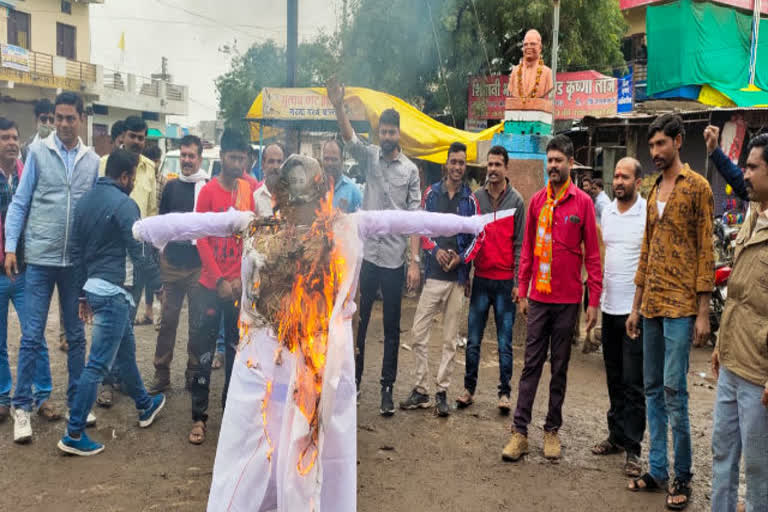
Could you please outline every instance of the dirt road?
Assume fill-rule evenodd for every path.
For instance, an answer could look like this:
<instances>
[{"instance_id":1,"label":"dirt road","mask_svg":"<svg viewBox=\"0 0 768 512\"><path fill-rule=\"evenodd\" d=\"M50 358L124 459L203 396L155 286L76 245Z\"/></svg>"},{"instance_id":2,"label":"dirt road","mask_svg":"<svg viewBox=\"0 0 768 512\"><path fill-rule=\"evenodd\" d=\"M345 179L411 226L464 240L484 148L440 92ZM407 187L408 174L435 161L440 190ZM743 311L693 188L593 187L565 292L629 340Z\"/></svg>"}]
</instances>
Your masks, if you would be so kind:
<instances>
[{"instance_id":1,"label":"dirt road","mask_svg":"<svg viewBox=\"0 0 768 512\"><path fill-rule=\"evenodd\" d=\"M602 359L599 354L583 355L576 350L571 363L562 434L565 455L559 464L551 464L541 456L542 429L548 392L547 368L539 390L531 432L531 455L515 465L501 462L500 452L508 437L510 418L499 417L495 405L498 371L495 337L489 327L483 347L477 401L469 410L455 411L448 419L436 418L430 411L398 412L391 418L381 418L378 413L382 335L380 306L377 302L368 337L367 362L359 414L358 510L366 512L391 511L441 512L531 510L595 511L600 510L663 511L663 494L639 495L624 491L626 481L621 472L623 456L593 457L588 449L604 437L607 400ZM208 442L197 448L185 440L191 423L189 396L183 389L183 369L185 362L186 328L180 330L168 404L155 424L145 431L136 427L136 413L129 399L120 395L114 408L95 410L99 423L88 432L107 445L104 453L90 459L61 456L55 446L64 429L64 422L50 424L32 420L36 438L30 446L17 446L12 441L12 422L1 425L0 458L3 462L0 477L0 511L202 511L206 506L220 419L220 395L224 373L214 372ZM689 383L695 470L694 511L707 510L711 465L710 442L714 388L699 372L708 373L709 350L696 349L693 353ZM63 409L66 378L66 355L55 348L57 325L52 315L48 332L54 384L53 401ZM136 327L139 366L146 380L150 379L156 332L150 327ZM412 380L413 354L401 349L398 381L395 390L396 402L407 395ZM460 351L449 397L454 398L462 390L464 357ZM13 317L9 331L9 349L14 373L19 336L18 325ZM404 301L402 329L410 328L416 301ZM513 401L516 397L523 348L516 344ZM433 331L431 354L438 361L439 327ZM402 341L408 344L408 333L404 331ZM181 325L186 326L186 311Z\"/></svg>"}]
</instances>

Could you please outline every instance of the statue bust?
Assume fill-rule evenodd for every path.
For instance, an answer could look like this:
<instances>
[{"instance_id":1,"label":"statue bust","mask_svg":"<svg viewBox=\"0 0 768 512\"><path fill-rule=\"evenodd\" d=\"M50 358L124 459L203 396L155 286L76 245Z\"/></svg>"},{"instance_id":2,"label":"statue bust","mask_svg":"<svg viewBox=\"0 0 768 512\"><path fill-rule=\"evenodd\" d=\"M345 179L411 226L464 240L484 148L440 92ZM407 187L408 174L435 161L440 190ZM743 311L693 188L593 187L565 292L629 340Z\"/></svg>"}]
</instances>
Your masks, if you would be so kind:
<instances>
[{"instance_id":1,"label":"statue bust","mask_svg":"<svg viewBox=\"0 0 768 512\"><path fill-rule=\"evenodd\" d=\"M526 33L523 43L523 58L519 64L513 67L510 76L508 86L511 98L518 98L525 104L528 99L535 98L546 98L553 88L552 70L545 65L541 57L542 49L542 39L540 33L533 29Z\"/></svg>"}]
</instances>

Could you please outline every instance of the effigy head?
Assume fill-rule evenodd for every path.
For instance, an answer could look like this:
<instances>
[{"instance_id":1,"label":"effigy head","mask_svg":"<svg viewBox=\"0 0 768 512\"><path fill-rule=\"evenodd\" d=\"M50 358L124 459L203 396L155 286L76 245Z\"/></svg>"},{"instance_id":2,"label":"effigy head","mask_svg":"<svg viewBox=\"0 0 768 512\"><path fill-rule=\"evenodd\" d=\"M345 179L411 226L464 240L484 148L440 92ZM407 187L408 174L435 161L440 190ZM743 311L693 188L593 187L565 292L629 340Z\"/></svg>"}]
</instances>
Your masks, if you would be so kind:
<instances>
[{"instance_id":1,"label":"effigy head","mask_svg":"<svg viewBox=\"0 0 768 512\"><path fill-rule=\"evenodd\" d=\"M291 155L282 165L279 172L268 179L274 180L269 185L275 200L275 210L280 212L280 216L290 224L301 225L308 225L312 223L315 217L315 212L320 208L320 200L324 198L328 190L328 184L319 162L313 158L302 155Z\"/></svg>"}]
</instances>

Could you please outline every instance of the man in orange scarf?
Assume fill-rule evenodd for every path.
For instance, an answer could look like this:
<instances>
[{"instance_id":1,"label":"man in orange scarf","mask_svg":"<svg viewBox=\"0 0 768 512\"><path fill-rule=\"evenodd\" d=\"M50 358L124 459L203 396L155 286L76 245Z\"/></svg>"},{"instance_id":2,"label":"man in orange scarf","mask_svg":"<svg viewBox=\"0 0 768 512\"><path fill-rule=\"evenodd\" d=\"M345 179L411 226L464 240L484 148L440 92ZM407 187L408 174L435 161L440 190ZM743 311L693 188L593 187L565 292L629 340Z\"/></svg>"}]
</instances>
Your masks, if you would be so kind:
<instances>
[{"instance_id":1,"label":"man in orange scarf","mask_svg":"<svg viewBox=\"0 0 768 512\"><path fill-rule=\"evenodd\" d=\"M567 371L570 358L573 334L583 291L581 276L582 264L587 268L590 301L586 319L588 332L595 325L602 284L601 266L595 212L591 198L570 181L570 171L573 164L574 147L568 136L559 135L553 138L547 146L547 164L549 181L546 187L534 195L529 203L518 277L519 286L518 295L521 312L527 319L527 333L524 368L521 375L512 436L502 453L504 460L515 461L528 452L527 430L539 381L547 355L551 353L551 373L549 409L544 428L544 456L551 459L559 459L561 452L558 430L562 424L561 411L565 396Z\"/></svg>"}]
</instances>

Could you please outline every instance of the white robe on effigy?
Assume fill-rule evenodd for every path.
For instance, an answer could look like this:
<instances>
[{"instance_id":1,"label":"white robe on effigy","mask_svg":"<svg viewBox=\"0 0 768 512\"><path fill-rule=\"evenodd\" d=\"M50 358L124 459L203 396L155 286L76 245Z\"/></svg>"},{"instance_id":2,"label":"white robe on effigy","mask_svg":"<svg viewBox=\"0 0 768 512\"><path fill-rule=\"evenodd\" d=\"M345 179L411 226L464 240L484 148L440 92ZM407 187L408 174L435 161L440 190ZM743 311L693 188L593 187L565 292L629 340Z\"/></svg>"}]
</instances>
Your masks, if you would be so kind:
<instances>
[{"instance_id":1,"label":"white robe on effigy","mask_svg":"<svg viewBox=\"0 0 768 512\"><path fill-rule=\"evenodd\" d=\"M310 427L305 417L292 399L297 357L283 349L281 365L275 364L275 354L279 345L271 327L257 327L249 313L241 311L241 323L250 326L241 330L241 340L234 363L219 439L208 505L208 512L228 511L239 512L284 511L351 512L356 510L357 442L356 398L354 348L351 319L355 309L354 298L362 257L362 240L368 237L389 234L439 236L451 236L461 233L480 234L487 223L514 214L514 210L472 217L424 212L363 211L341 217L334 226L334 238L344 257L344 276L331 314L319 414L318 458L305 475L298 471L299 455L309 442ZM160 247L171 241L210 236L226 236L236 230L245 229L251 217L241 211L220 214L171 214L138 221L134 229L134 236ZM245 254L242 271L244 295L253 271L254 260ZM183 235L176 227L183 226Z\"/></svg>"}]
</instances>

